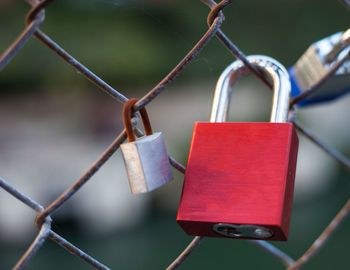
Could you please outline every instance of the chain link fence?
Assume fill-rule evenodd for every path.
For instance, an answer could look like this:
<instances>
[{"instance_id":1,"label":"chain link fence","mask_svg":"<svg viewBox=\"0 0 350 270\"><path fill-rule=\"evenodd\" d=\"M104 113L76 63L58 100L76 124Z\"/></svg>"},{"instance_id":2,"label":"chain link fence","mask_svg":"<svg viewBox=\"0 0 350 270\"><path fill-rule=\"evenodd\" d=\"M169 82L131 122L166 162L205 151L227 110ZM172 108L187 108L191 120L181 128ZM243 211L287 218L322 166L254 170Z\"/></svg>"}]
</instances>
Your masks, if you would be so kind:
<instances>
[{"instance_id":1,"label":"chain link fence","mask_svg":"<svg viewBox=\"0 0 350 270\"><path fill-rule=\"evenodd\" d=\"M50 239L72 254L78 257L97 269L110 269L71 243L55 232L51 227L52 220L50 216L61 207L80 190L109 159L117 150L126 138L125 130L123 130L93 164L66 190L46 207L41 205L21 192L10 184L4 179L0 178L0 185L3 189L37 213L35 224L40 231L27 250L12 269L24 269L42 246L46 239ZM91 71L62 48L39 28L46 18L44 9L52 0L25 0L32 6L26 17L26 27L18 37L0 57L0 72L13 59L24 45L34 36L70 65L113 99L123 104L129 99ZM237 58L241 60L261 81L271 88L272 86L255 66L251 65L244 54L225 34L220 28L224 21L223 10L234 1L224 0L217 4L211 0L201 0L201 2L209 7L210 11L207 18L208 30L197 43L175 67L150 91L143 96L134 106L134 110L137 111L149 104L161 93L166 90L168 85L184 70L210 41L214 37L220 40L224 47ZM348 200L331 222L301 257L296 260L273 245L265 241L249 241L264 249L289 269L297 269L309 262L315 253L321 249L350 212L350 200ZM350 170L350 160L320 140L296 120L297 110L295 104L317 91L317 86L294 98L290 101L291 115L290 120L294 123L299 132L347 169ZM203 241L204 237L194 237L193 241L183 251L166 269L170 270L179 267ZM349 60L349 53L320 80L319 85L329 78L343 62ZM174 168L182 173L187 169L173 158L169 156L169 161ZM350 5L348 1L343 0L342 2L348 9ZM138 136L142 135L141 131L137 130Z\"/></svg>"}]
</instances>

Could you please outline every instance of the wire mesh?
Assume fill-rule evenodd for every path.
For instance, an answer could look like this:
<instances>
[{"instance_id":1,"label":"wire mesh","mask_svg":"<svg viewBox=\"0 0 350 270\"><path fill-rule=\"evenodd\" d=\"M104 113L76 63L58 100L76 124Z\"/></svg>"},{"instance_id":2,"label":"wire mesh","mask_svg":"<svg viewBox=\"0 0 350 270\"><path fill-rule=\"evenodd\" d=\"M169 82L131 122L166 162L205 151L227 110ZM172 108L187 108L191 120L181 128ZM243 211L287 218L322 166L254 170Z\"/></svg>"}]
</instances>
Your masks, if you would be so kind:
<instances>
[{"instance_id":1,"label":"wire mesh","mask_svg":"<svg viewBox=\"0 0 350 270\"><path fill-rule=\"evenodd\" d=\"M53 231L51 227L51 215L80 190L108 160L116 151L127 137L124 129L93 164L68 188L45 208L21 192L0 177L0 186L7 192L26 205L37 213L35 223L39 230L38 234L26 251L12 269L24 269L48 238L71 253L97 269L110 269ZM26 0L32 7L26 16L26 27L18 37L0 57L0 72L13 59L30 38L34 36L86 78L114 99L124 104L128 98L108 84L73 57L43 32L39 28L45 19L44 8L53 0ZM151 90L142 97L133 107L136 112L153 101L195 58L215 35L231 54L245 63L248 68L263 82L271 88L271 83L252 65L238 48L224 33L220 28L224 21L223 10L234 1L224 0L217 4L211 0L200 0L211 9L207 19L209 28L197 43L175 67ZM339 226L342 221L350 214L350 201L349 199L331 222L305 253L296 260L273 245L265 241L251 241L276 258L289 269L297 269L309 262L313 255L321 249ZM295 120L296 112L294 105L317 91L317 86L296 97L291 102L291 112L294 113L292 120L297 128L303 135L350 171L350 160L329 146L324 143ZM168 270L178 268L203 241L205 237L195 237L180 255L169 265ZM320 80L319 85L329 78L340 67L343 62L349 59L350 53L340 61ZM184 175L186 168L172 157L169 157L170 164ZM341 2L349 7L348 1ZM138 135L142 135L142 131L138 130Z\"/></svg>"}]
</instances>

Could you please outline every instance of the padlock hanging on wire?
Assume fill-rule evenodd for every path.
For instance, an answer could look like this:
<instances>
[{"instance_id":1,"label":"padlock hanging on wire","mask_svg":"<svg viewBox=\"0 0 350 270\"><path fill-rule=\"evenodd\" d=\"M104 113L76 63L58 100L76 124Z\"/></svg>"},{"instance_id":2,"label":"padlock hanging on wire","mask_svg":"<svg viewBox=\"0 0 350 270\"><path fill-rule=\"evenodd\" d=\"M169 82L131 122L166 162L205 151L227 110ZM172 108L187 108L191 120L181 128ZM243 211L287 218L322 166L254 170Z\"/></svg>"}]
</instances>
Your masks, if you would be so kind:
<instances>
[{"instance_id":1,"label":"padlock hanging on wire","mask_svg":"<svg viewBox=\"0 0 350 270\"><path fill-rule=\"evenodd\" d=\"M312 87L317 87L315 93L299 102L298 105L303 106L310 105L333 100L349 92L350 90L350 61L349 56L345 61L337 70L336 72L319 85L317 85L318 83L340 60L350 53L350 28L346 32L339 32L312 44L296 63L296 64L288 69L291 78L292 88L292 97L296 97Z\"/></svg>"},{"instance_id":2,"label":"padlock hanging on wire","mask_svg":"<svg viewBox=\"0 0 350 270\"><path fill-rule=\"evenodd\" d=\"M127 135L129 142L121 144L121 149L128 176L130 187L133 194L143 193L151 191L165 184L173 179L173 177L169 161L163 136L161 132L153 133L148 116L147 112L145 108L140 109L141 118L146 132L146 136L136 139L132 126L131 119L133 105L137 102L137 99L130 99L124 104L123 119Z\"/></svg>"},{"instance_id":3,"label":"padlock hanging on wire","mask_svg":"<svg viewBox=\"0 0 350 270\"><path fill-rule=\"evenodd\" d=\"M225 122L228 110L233 84L243 75L250 72L241 61L234 62L222 73L216 87L211 116L210 123L195 122L182 193L177 218L177 222L187 234L201 236L286 241L288 236L293 196L298 147L298 137L292 123L287 123L290 93L291 88L288 74L285 68L275 60L265 56L249 56L248 60L274 82L273 102L270 123L241 123Z\"/></svg>"}]
</instances>

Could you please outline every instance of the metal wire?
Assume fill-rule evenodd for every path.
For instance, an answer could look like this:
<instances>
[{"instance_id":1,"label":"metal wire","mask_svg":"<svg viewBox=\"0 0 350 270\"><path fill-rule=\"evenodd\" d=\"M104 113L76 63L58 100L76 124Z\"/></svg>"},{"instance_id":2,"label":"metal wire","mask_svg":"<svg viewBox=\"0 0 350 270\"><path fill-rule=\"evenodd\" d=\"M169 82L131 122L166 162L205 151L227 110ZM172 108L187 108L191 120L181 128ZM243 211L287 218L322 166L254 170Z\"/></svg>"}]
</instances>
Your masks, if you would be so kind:
<instances>
[{"instance_id":1,"label":"metal wire","mask_svg":"<svg viewBox=\"0 0 350 270\"><path fill-rule=\"evenodd\" d=\"M65 60L69 64L85 77L114 99L122 103L126 102L129 99L116 90L111 86L105 82L82 64L69 54L66 51L40 30L35 31L35 37L41 41L59 56Z\"/></svg>"},{"instance_id":2,"label":"metal wire","mask_svg":"<svg viewBox=\"0 0 350 270\"><path fill-rule=\"evenodd\" d=\"M348 0L340 0L341 3L349 10L350 10L350 1Z\"/></svg>"},{"instance_id":3,"label":"metal wire","mask_svg":"<svg viewBox=\"0 0 350 270\"><path fill-rule=\"evenodd\" d=\"M19 191L9 184L3 179L0 176L0 185L3 189L22 202L34 210L39 213L44 209L42 206Z\"/></svg>"},{"instance_id":4,"label":"metal wire","mask_svg":"<svg viewBox=\"0 0 350 270\"><path fill-rule=\"evenodd\" d=\"M39 14L40 13L44 13L44 10L43 10L47 5L48 4L54 0L43 0L39 2L38 2L34 5L32 5L32 8L28 13L25 20L27 25L29 25L32 21L36 20L36 17L40 17Z\"/></svg>"},{"instance_id":5,"label":"metal wire","mask_svg":"<svg viewBox=\"0 0 350 270\"><path fill-rule=\"evenodd\" d=\"M13 268L14 270L18 270L22 269L28 264L31 259L37 252L44 243L48 236L50 232L51 224L51 219L48 219L47 221L42 224L41 228L39 233L28 249L22 257Z\"/></svg>"},{"instance_id":6,"label":"metal wire","mask_svg":"<svg viewBox=\"0 0 350 270\"><path fill-rule=\"evenodd\" d=\"M263 249L268 252L279 260L284 264L287 266L290 266L294 264L295 262L292 258L277 248L271 244L265 241L259 240L252 240L250 241Z\"/></svg>"},{"instance_id":7,"label":"metal wire","mask_svg":"<svg viewBox=\"0 0 350 270\"><path fill-rule=\"evenodd\" d=\"M350 159L340 153L336 150L326 144L319 139L314 135L307 129L306 128L301 126L299 122L294 120L293 122L296 128L304 135L310 140L322 149L327 154L333 158L349 170L350 170Z\"/></svg>"},{"instance_id":8,"label":"metal wire","mask_svg":"<svg viewBox=\"0 0 350 270\"><path fill-rule=\"evenodd\" d=\"M188 256L190 256L193 251L197 248L204 238L205 237L201 237L197 236L198 237L194 237L194 238L191 242L186 248L178 257L173 263L166 268L166 270L172 270L178 268L185 260Z\"/></svg>"},{"instance_id":9,"label":"metal wire","mask_svg":"<svg viewBox=\"0 0 350 270\"><path fill-rule=\"evenodd\" d=\"M294 270L299 268L303 265L307 263L325 244L329 239L331 236L339 226L349 214L350 212L350 198L347 202L336 216L321 234L314 242L311 246L295 263L290 266L289 266L287 270Z\"/></svg>"},{"instance_id":10,"label":"metal wire","mask_svg":"<svg viewBox=\"0 0 350 270\"><path fill-rule=\"evenodd\" d=\"M350 58L350 51L333 65L321 79L315 84L310 88L305 90L304 92L292 99L291 98L290 105L292 106L296 104L305 99L319 90L321 85L323 85L334 73L342 66L344 62L349 60Z\"/></svg>"},{"instance_id":11,"label":"metal wire","mask_svg":"<svg viewBox=\"0 0 350 270\"><path fill-rule=\"evenodd\" d=\"M37 18L29 24L27 26L14 42L9 47L0 57L0 71L4 69L6 66L18 52L27 42L36 31L40 24L44 21L44 17L43 12L41 16Z\"/></svg>"},{"instance_id":12,"label":"metal wire","mask_svg":"<svg viewBox=\"0 0 350 270\"><path fill-rule=\"evenodd\" d=\"M243 62L253 74L254 74L272 90L272 86L271 82L268 81L261 71L249 62L243 52L223 33L221 29L219 29L216 34L217 37L223 44L235 57ZM209 27L212 24L214 19L228 3L228 1L222 1L221 3L217 4L212 0L200 0L209 7L210 7L211 11L208 16L207 19L207 23ZM231 0L230 3L232 2Z\"/></svg>"},{"instance_id":13,"label":"metal wire","mask_svg":"<svg viewBox=\"0 0 350 270\"><path fill-rule=\"evenodd\" d=\"M219 15L218 17L214 19L213 23L208 30L198 42L173 70L158 84L148 93L135 104L134 109L138 110L142 107L147 105L149 103L168 86L170 82L172 82L175 78L200 52L215 34L219 29L223 21L223 16Z\"/></svg>"},{"instance_id":14,"label":"metal wire","mask_svg":"<svg viewBox=\"0 0 350 270\"><path fill-rule=\"evenodd\" d=\"M49 238L72 254L78 257L97 269L110 269L84 252L56 233L51 228L51 215L75 194L79 191L82 186L93 177L96 172L101 168L116 151L126 138L125 130L123 130L84 174L51 203L45 208L15 188L0 177L0 187L38 213L35 222L39 229L38 234L26 252L18 261L13 269L23 269L28 264L47 238ZM24 0L32 6L26 17L27 26L14 42L4 52L0 57L0 72L13 59L30 38L34 36L100 89L109 95L115 100L124 104L128 98L108 84L73 57L38 28L44 21L44 7L54 0ZM250 63L242 51L224 34L220 28L224 20L223 10L233 2L232 0L224 0L217 4L212 0L200 0L211 9L207 19L209 29L197 43L175 67L152 89L141 98L134 106L134 111L138 111L156 98L191 62L201 51L215 35L230 52L244 63L261 81L271 88L271 84L259 70ZM262 241L251 241L279 260L290 269L297 269L306 263L320 250L350 212L350 199L323 232L300 258L295 261L290 256L268 242ZM334 66L318 83L314 88L308 90L291 101L291 120L299 131L342 165L350 170L350 160L323 142L296 121L297 111L293 105L306 98L317 90L317 86L321 84L334 74L344 61L349 60L350 52ZM167 269L177 269L205 238L196 236L192 241ZM169 163L184 175L186 168L169 155ZM340 0L343 4L349 7L349 0ZM142 135L141 131L137 129L135 134ZM133 125L137 123L138 119L134 118Z\"/></svg>"},{"instance_id":15,"label":"metal wire","mask_svg":"<svg viewBox=\"0 0 350 270\"><path fill-rule=\"evenodd\" d=\"M110 268L109 268L98 261L83 251L76 247L68 241L56 233L51 230L48 237L59 245L65 249L70 253L73 254L86 262L94 267L94 268L102 270L110 270Z\"/></svg>"}]
</instances>

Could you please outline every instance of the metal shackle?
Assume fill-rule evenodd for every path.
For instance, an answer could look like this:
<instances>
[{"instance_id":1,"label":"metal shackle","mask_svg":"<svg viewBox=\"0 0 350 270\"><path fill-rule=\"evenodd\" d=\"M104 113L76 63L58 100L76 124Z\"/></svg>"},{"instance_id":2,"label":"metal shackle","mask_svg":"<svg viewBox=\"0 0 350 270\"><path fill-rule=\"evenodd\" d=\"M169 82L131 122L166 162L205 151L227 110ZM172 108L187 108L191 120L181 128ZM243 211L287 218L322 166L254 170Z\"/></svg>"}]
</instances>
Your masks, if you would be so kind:
<instances>
[{"instance_id":1,"label":"metal shackle","mask_svg":"<svg viewBox=\"0 0 350 270\"><path fill-rule=\"evenodd\" d=\"M290 93L291 91L291 85L288 73L284 66L274 59L273 58L261 55L252 55L247 57L250 63L262 71L267 78L273 82L273 94L272 109L270 118L270 122L282 123L287 122L288 118ZM216 87L211 111L210 122L225 122L228 113L233 85L238 79L250 72L241 60L237 60L225 69L219 78Z\"/></svg>"},{"instance_id":2,"label":"metal shackle","mask_svg":"<svg viewBox=\"0 0 350 270\"><path fill-rule=\"evenodd\" d=\"M138 99L132 98L131 98L124 104L123 113L123 120L125 127L126 132L128 139L129 142L132 142L136 140L131 121L132 114L132 110L133 106L137 103ZM145 108L144 107L140 109L140 113L142 121L144 126L145 132L147 136L152 135L153 133L148 115L148 114Z\"/></svg>"}]
</instances>

